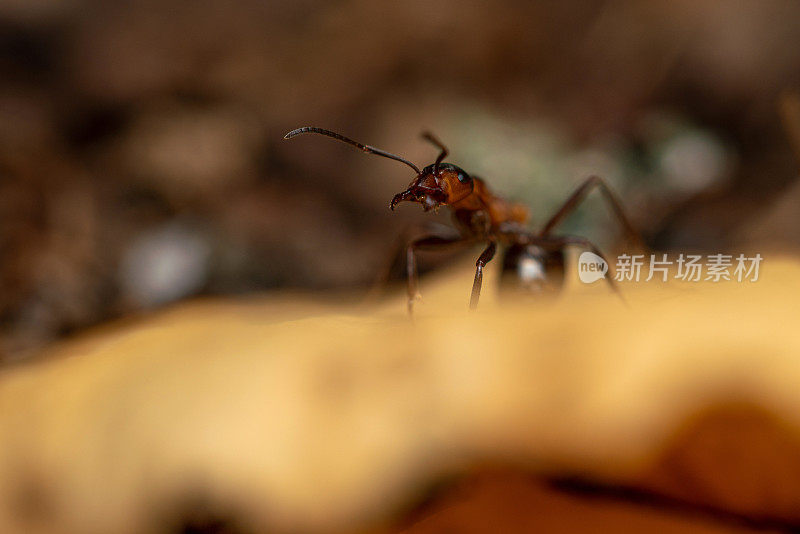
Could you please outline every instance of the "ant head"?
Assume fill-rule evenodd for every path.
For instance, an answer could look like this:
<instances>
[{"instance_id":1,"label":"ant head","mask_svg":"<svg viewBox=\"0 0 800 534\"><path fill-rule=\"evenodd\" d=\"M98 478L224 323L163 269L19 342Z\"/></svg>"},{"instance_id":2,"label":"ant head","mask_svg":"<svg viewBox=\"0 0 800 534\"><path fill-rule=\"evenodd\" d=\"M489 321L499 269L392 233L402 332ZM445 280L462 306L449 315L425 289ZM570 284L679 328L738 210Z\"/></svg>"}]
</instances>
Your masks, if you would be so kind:
<instances>
[{"instance_id":1,"label":"ant head","mask_svg":"<svg viewBox=\"0 0 800 534\"><path fill-rule=\"evenodd\" d=\"M315 127L302 127L288 133L283 137L287 139L306 133L313 133L327 136L351 145L367 153L377 155L398 161L410 167L415 171L417 176L407 189L393 197L390 206L392 211L398 203L404 201L419 202L426 211L437 208L441 205L452 204L464 199L472 193L474 185L472 178L464 171L451 163L443 163L443 159L447 156L448 150L434 135L428 132L423 132L422 137L439 148L440 152L435 162L421 170L411 162L401 157L371 146L360 143L335 132Z\"/></svg>"},{"instance_id":2,"label":"ant head","mask_svg":"<svg viewBox=\"0 0 800 534\"><path fill-rule=\"evenodd\" d=\"M425 211L437 208L441 205L453 204L467 197L472 193L474 186L472 178L462 169L450 163L434 163L424 168L412 182L406 190L394 196L390 205L393 210L399 202L407 201L420 203Z\"/></svg>"}]
</instances>

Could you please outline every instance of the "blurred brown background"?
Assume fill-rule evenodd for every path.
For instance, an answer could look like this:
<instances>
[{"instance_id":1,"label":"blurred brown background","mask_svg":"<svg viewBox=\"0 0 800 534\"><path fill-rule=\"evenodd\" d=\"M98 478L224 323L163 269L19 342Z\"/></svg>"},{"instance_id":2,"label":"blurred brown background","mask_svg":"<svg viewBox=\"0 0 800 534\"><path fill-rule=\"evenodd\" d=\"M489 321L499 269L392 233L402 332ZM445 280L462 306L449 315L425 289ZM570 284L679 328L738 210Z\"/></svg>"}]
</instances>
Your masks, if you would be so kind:
<instances>
[{"instance_id":1,"label":"blurred brown background","mask_svg":"<svg viewBox=\"0 0 800 534\"><path fill-rule=\"evenodd\" d=\"M618 189L650 245L659 249L720 251L770 240L771 247L793 244L797 165L778 110L781 97L800 87L800 4L793 1L610 1L382 2L147 0L136 2L88 0L3 0L0 4L0 356L17 360L51 340L93 324L196 295L239 294L276 288L367 290L403 228L424 215L408 207L392 215L387 202L412 179L406 168L318 137L283 141L284 132L304 124L328 127L426 165L436 153L417 136L424 127L434 130L451 148L450 160L489 180L494 189L531 205L538 223L589 173L602 174ZM569 224L606 247L613 243L614 232L601 204L590 202Z\"/></svg>"}]
</instances>

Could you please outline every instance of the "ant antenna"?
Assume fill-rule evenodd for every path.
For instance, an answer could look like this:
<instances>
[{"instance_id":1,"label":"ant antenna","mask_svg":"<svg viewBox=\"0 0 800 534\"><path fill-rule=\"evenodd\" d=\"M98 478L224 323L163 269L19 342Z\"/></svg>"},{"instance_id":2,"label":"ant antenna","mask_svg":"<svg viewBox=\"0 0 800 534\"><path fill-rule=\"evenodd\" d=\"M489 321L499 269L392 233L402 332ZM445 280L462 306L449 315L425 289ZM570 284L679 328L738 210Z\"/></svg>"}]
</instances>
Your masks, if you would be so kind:
<instances>
[{"instance_id":1,"label":"ant antenna","mask_svg":"<svg viewBox=\"0 0 800 534\"><path fill-rule=\"evenodd\" d=\"M439 165L449 153L447 148L443 144L435 135L428 131L422 132L422 138L430 142L439 148L441 151L436 160L434 164L434 175L437 176L439 175Z\"/></svg>"},{"instance_id":2,"label":"ant antenna","mask_svg":"<svg viewBox=\"0 0 800 534\"><path fill-rule=\"evenodd\" d=\"M283 139L289 139L298 135L309 133L314 133L328 136L356 147L364 152L381 156L401 162L409 166L419 175L421 172L419 168L411 162L403 158L374 147L360 143L337 133L325 129L314 127L302 127L289 132L285 135Z\"/></svg>"}]
</instances>

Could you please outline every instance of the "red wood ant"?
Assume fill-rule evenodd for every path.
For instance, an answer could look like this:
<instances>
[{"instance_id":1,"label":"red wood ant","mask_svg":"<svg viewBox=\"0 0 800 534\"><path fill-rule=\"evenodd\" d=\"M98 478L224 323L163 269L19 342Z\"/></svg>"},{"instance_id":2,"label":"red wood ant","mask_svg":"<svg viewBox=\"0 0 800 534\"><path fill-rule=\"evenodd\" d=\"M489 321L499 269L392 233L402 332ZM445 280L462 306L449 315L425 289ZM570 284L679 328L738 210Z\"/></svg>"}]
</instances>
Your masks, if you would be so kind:
<instances>
[{"instance_id":1,"label":"red wood ant","mask_svg":"<svg viewBox=\"0 0 800 534\"><path fill-rule=\"evenodd\" d=\"M413 305L418 298L416 256L417 250L438 248L456 244L485 243L486 247L476 261L476 270L470 300L470 309L477 307L481 289L484 267L493 259L499 244L506 249L503 265L503 279L513 275L517 283L532 289L559 289L563 283L565 247L575 246L590 250L608 262L596 246L586 238L568 235L553 235L554 228L576 208L594 187L600 190L631 241L641 248L641 240L626 216L617 197L600 177L592 176L583 182L548 221L539 233L532 232L525 227L530 214L525 206L510 202L493 194L482 179L472 176L456 165L443 161L449 151L432 133L424 132L421 137L439 148L440 152L434 163L420 170L415 164L401 157L371 146L362 144L335 132L315 127L302 127L287 133L285 139L308 133L324 135L351 145L369 154L374 154L401 162L413 169L417 175L406 190L395 195L389 204L392 210L402 201L420 203L425 211L436 210L443 205L451 208L457 233L451 236L438 231L413 240L405 244L408 288L408 311L413 314ZM610 275L606 280L614 292L619 292Z\"/></svg>"}]
</instances>

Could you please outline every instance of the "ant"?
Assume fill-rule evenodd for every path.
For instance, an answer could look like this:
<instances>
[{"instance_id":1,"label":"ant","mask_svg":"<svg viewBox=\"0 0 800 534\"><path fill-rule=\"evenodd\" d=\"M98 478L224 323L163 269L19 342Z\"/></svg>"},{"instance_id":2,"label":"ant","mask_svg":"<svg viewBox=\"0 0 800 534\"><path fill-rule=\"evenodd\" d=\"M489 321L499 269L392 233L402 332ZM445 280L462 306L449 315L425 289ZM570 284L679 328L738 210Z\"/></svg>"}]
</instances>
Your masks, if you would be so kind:
<instances>
[{"instance_id":1,"label":"ant","mask_svg":"<svg viewBox=\"0 0 800 534\"><path fill-rule=\"evenodd\" d=\"M287 133L284 140L307 133L324 135L351 145L369 154L373 154L398 161L412 168L417 175L406 190L395 195L389 204L392 211L401 201L420 203L425 211L436 211L443 205L451 208L457 234L453 235L435 232L405 243L409 315L413 313L413 305L418 298L416 256L418 250L439 248L457 244L485 243L486 247L476 261L476 269L470 300L470 309L476 309L480 296L484 267L494 258L499 244L506 248L501 281L513 274L518 284L533 290L558 290L564 282L565 247L576 246L591 251L609 264L597 247L586 238L567 235L553 235L553 229L575 210L593 188L600 190L631 241L643 249L641 240L626 216L617 197L599 176L591 176L580 185L537 234L526 228L530 213L525 206L510 202L492 193L482 179L470 175L458 166L444 161L449 152L442 142L430 132L424 132L421 137L441 150L434 163L420 170L415 164L401 157L371 146L360 143L333 131L315 127L302 127ZM619 294L618 287L609 275L606 280L613 291Z\"/></svg>"}]
</instances>

